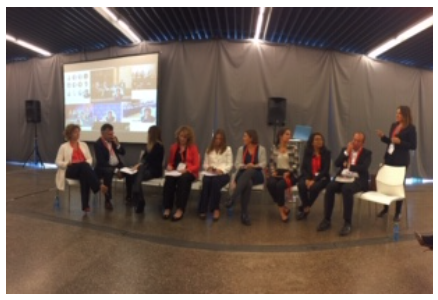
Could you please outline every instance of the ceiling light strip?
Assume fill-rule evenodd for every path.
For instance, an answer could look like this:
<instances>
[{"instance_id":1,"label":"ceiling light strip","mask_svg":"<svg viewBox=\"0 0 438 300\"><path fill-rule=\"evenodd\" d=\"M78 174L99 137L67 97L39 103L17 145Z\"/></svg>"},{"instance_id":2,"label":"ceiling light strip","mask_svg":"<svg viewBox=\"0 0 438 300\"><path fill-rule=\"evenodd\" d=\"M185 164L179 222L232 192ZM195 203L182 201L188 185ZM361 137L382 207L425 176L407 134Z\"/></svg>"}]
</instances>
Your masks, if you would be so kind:
<instances>
[{"instance_id":1,"label":"ceiling light strip","mask_svg":"<svg viewBox=\"0 0 438 300\"><path fill-rule=\"evenodd\" d=\"M28 49L38 53L44 56L51 56L52 54L52 53L34 45L23 40L20 40L10 35L6 34L6 40L12 42L21 46Z\"/></svg>"},{"instance_id":2,"label":"ceiling light strip","mask_svg":"<svg viewBox=\"0 0 438 300\"><path fill-rule=\"evenodd\" d=\"M430 17L411 27L399 34L396 38L392 39L377 47L369 52L368 56L372 58L376 58L376 57L392 48L408 39L426 29L433 26L433 16Z\"/></svg>"},{"instance_id":3,"label":"ceiling light strip","mask_svg":"<svg viewBox=\"0 0 438 300\"><path fill-rule=\"evenodd\" d=\"M121 32L130 40L134 43L138 43L142 41L141 40L131 29L126 23L115 15L109 8L105 7L94 7L95 10L101 15L110 23Z\"/></svg>"},{"instance_id":4,"label":"ceiling light strip","mask_svg":"<svg viewBox=\"0 0 438 300\"><path fill-rule=\"evenodd\" d=\"M265 7L260 7L259 12L256 28L254 39L254 41L258 41L260 37L261 29L261 27L263 22Z\"/></svg>"}]
</instances>

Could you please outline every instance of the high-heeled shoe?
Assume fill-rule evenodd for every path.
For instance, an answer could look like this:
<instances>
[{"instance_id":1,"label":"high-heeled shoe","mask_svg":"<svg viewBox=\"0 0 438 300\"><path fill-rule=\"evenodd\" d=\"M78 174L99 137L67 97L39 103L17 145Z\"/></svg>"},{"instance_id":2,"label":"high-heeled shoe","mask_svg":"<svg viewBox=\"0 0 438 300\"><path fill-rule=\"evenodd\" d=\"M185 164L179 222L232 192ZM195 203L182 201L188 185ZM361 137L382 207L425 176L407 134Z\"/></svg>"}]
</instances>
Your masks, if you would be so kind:
<instances>
[{"instance_id":1,"label":"high-heeled shoe","mask_svg":"<svg viewBox=\"0 0 438 300\"><path fill-rule=\"evenodd\" d=\"M231 196L227 201L225 205L228 209L233 207L234 206L234 202L235 202Z\"/></svg>"},{"instance_id":2,"label":"high-heeled shoe","mask_svg":"<svg viewBox=\"0 0 438 300\"><path fill-rule=\"evenodd\" d=\"M176 218L174 214L171 219L172 222L176 222L182 220L184 215L183 213L181 216L177 217Z\"/></svg>"},{"instance_id":3,"label":"high-heeled shoe","mask_svg":"<svg viewBox=\"0 0 438 300\"><path fill-rule=\"evenodd\" d=\"M246 214L242 214L241 217L241 221L243 225L250 226L251 224L251 222L249 216Z\"/></svg>"},{"instance_id":4,"label":"high-heeled shoe","mask_svg":"<svg viewBox=\"0 0 438 300\"><path fill-rule=\"evenodd\" d=\"M308 214L309 216L310 211L307 212L301 211L297 214L296 218L298 221L307 219Z\"/></svg>"},{"instance_id":5,"label":"high-heeled shoe","mask_svg":"<svg viewBox=\"0 0 438 300\"><path fill-rule=\"evenodd\" d=\"M218 221L220 217L220 211L218 210L214 210L213 215L213 221Z\"/></svg>"},{"instance_id":6,"label":"high-heeled shoe","mask_svg":"<svg viewBox=\"0 0 438 300\"><path fill-rule=\"evenodd\" d=\"M169 219L170 215L170 210L167 210L167 209L163 212L162 217L162 218L166 220Z\"/></svg>"}]
</instances>

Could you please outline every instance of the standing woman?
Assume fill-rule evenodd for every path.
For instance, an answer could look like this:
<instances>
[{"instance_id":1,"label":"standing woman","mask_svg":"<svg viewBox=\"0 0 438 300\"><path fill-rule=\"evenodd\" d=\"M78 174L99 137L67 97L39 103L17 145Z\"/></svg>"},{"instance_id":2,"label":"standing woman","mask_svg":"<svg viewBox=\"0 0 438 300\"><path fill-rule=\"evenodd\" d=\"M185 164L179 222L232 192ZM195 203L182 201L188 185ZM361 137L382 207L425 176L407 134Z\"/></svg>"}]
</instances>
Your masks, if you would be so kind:
<instances>
[{"instance_id":1,"label":"standing woman","mask_svg":"<svg viewBox=\"0 0 438 300\"><path fill-rule=\"evenodd\" d=\"M56 175L56 185L59 190L64 190L65 186L65 178L80 180L80 185L82 208L84 212L90 212L89 201L90 188L95 194L100 190L103 194L107 193L108 189L105 185L100 184L99 180L95 173L91 168L92 162L92 158L87 144L79 140L80 136L80 126L75 124L68 124L64 131L64 136L67 142L63 143L59 148L56 159L56 164L58 168Z\"/></svg>"},{"instance_id":2,"label":"standing woman","mask_svg":"<svg viewBox=\"0 0 438 300\"><path fill-rule=\"evenodd\" d=\"M199 206L198 208L199 216L202 220L206 218L207 209L214 210L213 215L213 220L217 221L220 216L219 204L221 196L221 190L230 180L229 172L231 171L233 162L233 157L231 148L227 144L224 130L218 129L215 133L211 141L210 145L205 154L203 169L211 175L204 175L202 181L202 191L200 197Z\"/></svg>"},{"instance_id":3,"label":"standing woman","mask_svg":"<svg viewBox=\"0 0 438 300\"><path fill-rule=\"evenodd\" d=\"M404 166L408 169L410 162L410 150L416 150L417 144L416 129L414 125L409 106L399 106L396 113L396 122L391 125L389 137L385 136L382 130L378 130L377 133L383 143L388 144L384 157L384 164L392 166ZM394 221L400 221L400 217L403 201L403 200L396 201L396 209L394 217ZM376 216L383 217L388 211L388 206L385 205L382 211Z\"/></svg>"},{"instance_id":4,"label":"standing woman","mask_svg":"<svg viewBox=\"0 0 438 300\"><path fill-rule=\"evenodd\" d=\"M266 166L266 151L263 146L259 145L257 132L254 130L246 130L243 136L243 140L244 146L239 147L235 161L235 165L237 172L234 182L236 186L230 198L226 204L227 208L231 208L237 199L241 199L241 223L250 227L251 223L248 213L248 206L251 195L251 190L253 185L264 184L264 179L263 170Z\"/></svg>"},{"instance_id":5,"label":"standing woman","mask_svg":"<svg viewBox=\"0 0 438 300\"><path fill-rule=\"evenodd\" d=\"M324 138L321 133L313 133L310 137L307 143L301 167L301 176L297 186L302 204L298 209L297 220L302 220L307 218L311 207L321 191L327 186L330 181L330 171L331 155L330 151L326 148Z\"/></svg>"},{"instance_id":6,"label":"standing woman","mask_svg":"<svg viewBox=\"0 0 438 300\"><path fill-rule=\"evenodd\" d=\"M161 138L161 129L157 126L150 126L148 132L148 140L143 154L141 158L141 162L136 167L138 171L132 176L127 176L126 179L133 177L133 178L128 180L134 181L133 182L132 194L133 202L137 204L135 212L140 213L144 212L145 201L142 186L142 181L146 181L155 178L159 178L163 176L163 169L164 149Z\"/></svg>"},{"instance_id":7,"label":"standing woman","mask_svg":"<svg viewBox=\"0 0 438 300\"><path fill-rule=\"evenodd\" d=\"M285 204L285 190L292 187L295 182L296 185L297 174L298 176L297 167L299 158L297 148L296 146L287 147L291 136L291 132L288 128L283 128L278 131L277 135L276 144L272 146L269 166L270 176L267 182L267 188L272 198L278 206L281 220L286 223L289 219L290 209Z\"/></svg>"},{"instance_id":8,"label":"standing woman","mask_svg":"<svg viewBox=\"0 0 438 300\"><path fill-rule=\"evenodd\" d=\"M170 147L170 153L166 170L169 171L176 171L178 176L166 176L163 191L163 208L164 206L163 218L168 219L172 211L175 193L176 195L176 211L172 217L172 221L180 221L183 217L191 189L191 185L198 177L200 165L200 157L198 149L195 143L195 136L192 128L188 126L181 126L176 132L176 142Z\"/></svg>"}]
</instances>

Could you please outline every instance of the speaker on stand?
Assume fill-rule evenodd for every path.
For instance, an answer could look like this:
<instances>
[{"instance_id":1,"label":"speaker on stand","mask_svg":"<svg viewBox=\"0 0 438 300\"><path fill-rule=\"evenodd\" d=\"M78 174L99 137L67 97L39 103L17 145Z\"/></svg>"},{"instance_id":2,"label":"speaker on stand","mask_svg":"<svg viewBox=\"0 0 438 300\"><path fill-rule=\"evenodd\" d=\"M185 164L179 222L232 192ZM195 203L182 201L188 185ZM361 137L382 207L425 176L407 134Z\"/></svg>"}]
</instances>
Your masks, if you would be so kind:
<instances>
[{"instance_id":1,"label":"speaker on stand","mask_svg":"<svg viewBox=\"0 0 438 300\"><path fill-rule=\"evenodd\" d=\"M274 126L273 143L274 145L275 143L277 127L279 126L283 126L285 125L286 117L286 99L281 97L272 97L268 99L268 125L272 126L273 125Z\"/></svg>"},{"instance_id":2,"label":"speaker on stand","mask_svg":"<svg viewBox=\"0 0 438 300\"><path fill-rule=\"evenodd\" d=\"M24 168L33 156L34 165L36 166L41 163L42 168L44 168L44 164L41 157L38 146L38 141L37 124L41 122L41 106L39 100L26 100L25 102L26 122L34 125L34 144L32 152L31 152L23 165Z\"/></svg>"}]
</instances>

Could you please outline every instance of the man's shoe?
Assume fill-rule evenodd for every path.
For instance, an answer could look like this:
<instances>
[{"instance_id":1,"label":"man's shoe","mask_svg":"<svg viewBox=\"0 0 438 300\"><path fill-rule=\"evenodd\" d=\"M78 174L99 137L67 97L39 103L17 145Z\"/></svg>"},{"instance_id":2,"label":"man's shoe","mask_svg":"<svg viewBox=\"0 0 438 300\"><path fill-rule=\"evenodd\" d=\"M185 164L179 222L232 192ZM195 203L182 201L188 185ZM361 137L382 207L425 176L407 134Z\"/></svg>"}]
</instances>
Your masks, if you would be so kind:
<instances>
[{"instance_id":1,"label":"man's shoe","mask_svg":"<svg viewBox=\"0 0 438 300\"><path fill-rule=\"evenodd\" d=\"M350 234L352 229L351 226L352 225L348 223L344 223L344 225L339 233L340 236L346 236Z\"/></svg>"},{"instance_id":2,"label":"man's shoe","mask_svg":"<svg viewBox=\"0 0 438 300\"><path fill-rule=\"evenodd\" d=\"M329 221L325 219L318 225L317 230L318 231L325 231L329 229L330 229L331 225L330 221Z\"/></svg>"},{"instance_id":3,"label":"man's shoe","mask_svg":"<svg viewBox=\"0 0 438 300\"><path fill-rule=\"evenodd\" d=\"M396 213L393 218L393 221L396 222L400 222L401 218L401 213Z\"/></svg>"},{"instance_id":4,"label":"man's shoe","mask_svg":"<svg viewBox=\"0 0 438 300\"><path fill-rule=\"evenodd\" d=\"M377 215L378 218L381 218L385 216L388 212L389 211L385 208L381 210Z\"/></svg>"},{"instance_id":5,"label":"man's shoe","mask_svg":"<svg viewBox=\"0 0 438 300\"><path fill-rule=\"evenodd\" d=\"M245 226L250 226L251 224L251 222L249 216L246 214L242 214L241 216L241 220L242 224L247 225Z\"/></svg>"},{"instance_id":6,"label":"man's shoe","mask_svg":"<svg viewBox=\"0 0 438 300\"><path fill-rule=\"evenodd\" d=\"M105 204L105 209L109 210L113 210L113 206L111 202L110 201L106 201Z\"/></svg>"}]
</instances>

